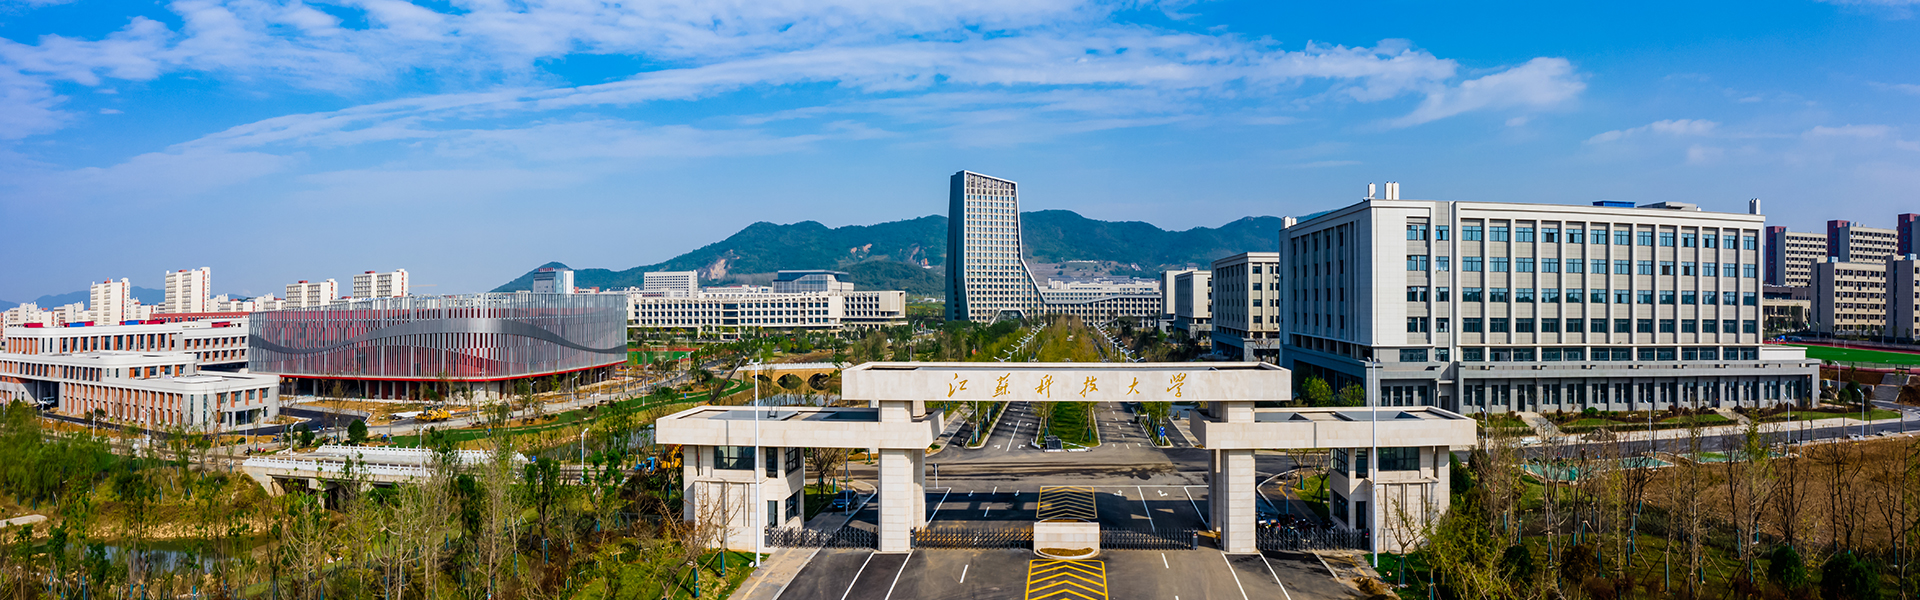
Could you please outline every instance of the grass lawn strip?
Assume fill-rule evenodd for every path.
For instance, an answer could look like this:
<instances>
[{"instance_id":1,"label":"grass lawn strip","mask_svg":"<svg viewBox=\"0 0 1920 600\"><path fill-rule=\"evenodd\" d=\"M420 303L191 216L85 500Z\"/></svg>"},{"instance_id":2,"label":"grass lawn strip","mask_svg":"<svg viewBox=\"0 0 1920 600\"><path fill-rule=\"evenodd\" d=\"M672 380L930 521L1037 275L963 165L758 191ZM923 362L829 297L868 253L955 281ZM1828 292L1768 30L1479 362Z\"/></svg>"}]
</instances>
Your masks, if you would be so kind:
<instances>
[{"instance_id":1,"label":"grass lawn strip","mask_svg":"<svg viewBox=\"0 0 1920 600\"><path fill-rule=\"evenodd\" d=\"M1853 362L1920 366L1920 354L1912 354L1849 348L1838 348L1826 346L1816 346L1792 344L1806 349L1808 358L1841 363Z\"/></svg>"}]
</instances>

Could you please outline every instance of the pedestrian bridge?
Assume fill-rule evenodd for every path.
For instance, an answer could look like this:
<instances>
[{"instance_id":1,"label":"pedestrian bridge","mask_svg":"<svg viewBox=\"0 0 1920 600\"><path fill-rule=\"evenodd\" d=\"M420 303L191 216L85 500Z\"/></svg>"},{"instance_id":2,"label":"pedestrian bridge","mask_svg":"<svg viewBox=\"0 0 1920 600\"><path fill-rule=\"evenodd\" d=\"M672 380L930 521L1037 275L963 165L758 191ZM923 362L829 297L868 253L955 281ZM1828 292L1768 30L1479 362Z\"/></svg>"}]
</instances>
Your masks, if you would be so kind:
<instances>
[{"instance_id":1,"label":"pedestrian bridge","mask_svg":"<svg viewBox=\"0 0 1920 600\"><path fill-rule=\"evenodd\" d=\"M242 470L274 497L289 492L331 492L343 485L393 485L430 477L439 458L436 452L426 449L325 445L309 453L292 453L250 458L242 463ZM493 456L489 451L459 450L448 456L456 468L466 468L488 463ZM512 461L521 464L528 462L523 456L514 455Z\"/></svg>"}]
</instances>

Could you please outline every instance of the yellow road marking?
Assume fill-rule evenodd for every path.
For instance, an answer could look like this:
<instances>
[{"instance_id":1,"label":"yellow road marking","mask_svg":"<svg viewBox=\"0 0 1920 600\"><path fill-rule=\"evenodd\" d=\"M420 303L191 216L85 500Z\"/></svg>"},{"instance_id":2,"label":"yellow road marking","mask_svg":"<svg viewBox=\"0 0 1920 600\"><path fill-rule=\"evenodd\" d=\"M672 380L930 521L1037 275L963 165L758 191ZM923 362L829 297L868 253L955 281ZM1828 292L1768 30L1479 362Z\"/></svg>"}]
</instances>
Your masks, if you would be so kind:
<instances>
[{"instance_id":1,"label":"yellow road marking","mask_svg":"<svg viewBox=\"0 0 1920 600\"><path fill-rule=\"evenodd\" d=\"M1037 515L1038 520L1046 520L1068 518L1090 521L1097 520L1097 506L1094 487L1086 486L1043 486L1040 491Z\"/></svg>"},{"instance_id":2,"label":"yellow road marking","mask_svg":"<svg viewBox=\"0 0 1920 600\"><path fill-rule=\"evenodd\" d=\"M1054 560L1036 559L1030 561L1025 600L1109 600L1103 561L1091 560Z\"/></svg>"}]
</instances>

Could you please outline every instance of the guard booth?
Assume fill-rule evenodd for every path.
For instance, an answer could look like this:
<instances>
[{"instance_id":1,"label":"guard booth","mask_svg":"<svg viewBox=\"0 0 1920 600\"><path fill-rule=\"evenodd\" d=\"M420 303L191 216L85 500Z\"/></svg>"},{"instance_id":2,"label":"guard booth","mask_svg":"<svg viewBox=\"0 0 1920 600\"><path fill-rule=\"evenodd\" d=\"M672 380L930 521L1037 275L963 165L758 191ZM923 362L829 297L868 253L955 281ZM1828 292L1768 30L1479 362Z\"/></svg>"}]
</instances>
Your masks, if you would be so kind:
<instances>
[{"instance_id":1,"label":"guard booth","mask_svg":"<svg viewBox=\"0 0 1920 600\"><path fill-rule=\"evenodd\" d=\"M1188 401L1202 404L1188 418L1201 446L1209 451L1209 514L1225 552L1257 552L1255 519L1257 494L1253 452L1260 449L1317 448L1367 451L1375 442L1394 449L1392 467L1405 466L1400 457L1411 451L1419 470L1383 475L1377 460L1339 482L1348 502L1373 502L1374 495L1392 499L1370 519L1341 521L1347 527L1390 533L1378 516L1414 514L1427 521L1445 512L1447 450L1474 444L1474 422L1457 414L1431 407L1315 409L1256 408L1256 402L1291 403L1291 372L1266 362L1235 363L869 363L844 370L844 398L867 403L864 408L702 406L661 418L655 426L658 443L683 445L686 518L727 523L718 545L750 551L766 526L787 524L798 512L784 510L801 492L805 476L772 467L764 457L800 448L876 449L879 455L879 551L909 552L912 532L926 524L925 459L927 449L944 426L941 415L927 413L926 401Z\"/></svg>"}]
</instances>

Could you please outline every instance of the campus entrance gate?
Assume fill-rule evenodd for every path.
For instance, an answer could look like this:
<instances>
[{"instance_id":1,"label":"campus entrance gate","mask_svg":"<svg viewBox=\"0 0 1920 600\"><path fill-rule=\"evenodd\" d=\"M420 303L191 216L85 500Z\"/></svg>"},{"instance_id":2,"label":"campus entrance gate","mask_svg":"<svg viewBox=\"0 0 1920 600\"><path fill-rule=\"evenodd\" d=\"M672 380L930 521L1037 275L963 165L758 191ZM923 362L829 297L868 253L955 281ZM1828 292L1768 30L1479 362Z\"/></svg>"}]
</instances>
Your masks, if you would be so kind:
<instances>
[{"instance_id":1,"label":"campus entrance gate","mask_svg":"<svg viewBox=\"0 0 1920 600\"><path fill-rule=\"evenodd\" d=\"M1253 452L1264 448L1364 449L1379 443L1414 451L1418 468L1402 471L1365 467L1340 480L1347 503L1385 500L1386 508L1365 521L1343 523L1350 527L1381 531L1380 513L1431 519L1445 511L1446 450L1474 444L1474 423L1457 414L1431 407L1311 409L1256 408L1256 402L1291 402L1291 373L1270 363L868 363L844 370L843 398L868 404L861 408L700 406L663 418L656 425L658 443L682 445L687 519L725 523L726 533L712 537L730 548L752 550L768 529L799 526L795 497L803 498L804 474L792 451L804 448L866 449L878 454L878 550L902 553L915 547L914 532L926 527L925 452L945 425L941 414L926 411L928 401L1124 402L1185 401L1203 405L1189 417L1199 445L1209 451L1209 515L1223 551L1249 554L1261 546L1254 520L1257 495Z\"/></svg>"}]
</instances>

